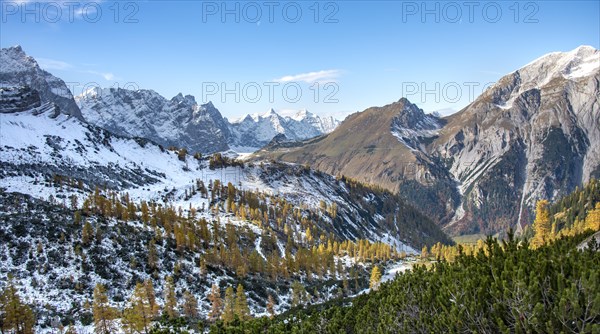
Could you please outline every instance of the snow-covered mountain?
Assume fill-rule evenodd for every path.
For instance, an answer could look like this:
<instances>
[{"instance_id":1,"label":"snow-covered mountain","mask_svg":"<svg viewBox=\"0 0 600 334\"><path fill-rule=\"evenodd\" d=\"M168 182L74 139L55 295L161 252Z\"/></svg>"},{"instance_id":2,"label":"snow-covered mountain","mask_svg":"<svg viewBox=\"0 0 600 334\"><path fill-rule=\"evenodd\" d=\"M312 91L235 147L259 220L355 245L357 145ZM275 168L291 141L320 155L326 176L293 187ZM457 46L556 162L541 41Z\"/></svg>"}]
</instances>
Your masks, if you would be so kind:
<instances>
[{"instance_id":1,"label":"snow-covered mountain","mask_svg":"<svg viewBox=\"0 0 600 334\"><path fill-rule=\"evenodd\" d=\"M199 106L193 96L180 94L169 100L151 90L133 90L106 88L93 88L75 98L86 121L120 135L126 136L147 138L165 146L173 146L185 148L192 152L210 153L227 150L231 147L235 151L254 151L267 144L278 134L285 134L289 140L298 141L318 136L332 131L339 122L331 117L322 118L304 110L292 116L283 117L272 109L263 114L253 114L232 122L223 117L211 102Z\"/></svg>"},{"instance_id":2,"label":"snow-covered mountain","mask_svg":"<svg viewBox=\"0 0 600 334\"><path fill-rule=\"evenodd\" d=\"M330 133L339 125L340 121L331 116L322 116L316 115L312 113L305 109L304 108L288 118L307 124L312 125L312 127L316 129L322 134Z\"/></svg>"},{"instance_id":3,"label":"snow-covered mountain","mask_svg":"<svg viewBox=\"0 0 600 334\"><path fill-rule=\"evenodd\" d=\"M291 116L283 116L271 109L263 114L252 114L231 122L230 125L231 138L229 142L232 147L242 147L251 148L255 150L267 144L276 136L280 134L285 135L288 140L295 141L299 141L319 136L331 132L339 125L339 121L331 117L321 117L305 110L301 110Z\"/></svg>"},{"instance_id":4,"label":"snow-covered mountain","mask_svg":"<svg viewBox=\"0 0 600 334\"><path fill-rule=\"evenodd\" d=\"M15 90L24 89L37 92L32 94L37 95L42 103L54 103L58 108L58 112L81 119L81 113L74 101L71 93L64 81L41 69L35 59L26 55L20 46L0 49L0 88L5 89L2 98L8 98L9 90ZM10 109L5 101L6 112Z\"/></svg>"},{"instance_id":5,"label":"snow-covered mountain","mask_svg":"<svg viewBox=\"0 0 600 334\"><path fill-rule=\"evenodd\" d=\"M193 96L180 94L168 100L152 90L134 90L107 88L101 89L96 87L85 92L75 98L84 118L88 122L123 136L147 138L166 147L172 146L184 148L191 152L209 153L228 150L227 140L229 136L228 124L217 109L210 102L203 105L198 105Z\"/></svg>"},{"instance_id":6,"label":"snow-covered mountain","mask_svg":"<svg viewBox=\"0 0 600 334\"><path fill-rule=\"evenodd\" d=\"M265 114L249 116L236 122L229 123L212 103L199 105L193 96L179 94L171 99L167 99L154 91L150 90L134 90L94 87L74 98L64 82L40 68L35 59L26 55L20 46L1 49L0 86L2 90L3 108L2 112L12 112L24 110L45 103L55 103L58 112L78 118L122 136L146 138L166 147L186 148L190 152L210 153L229 150L230 146L246 151L254 151L270 142L278 134L285 134L288 139L296 141L314 137L332 131L339 122L331 117L322 118L307 111L301 111L291 117L282 117L272 110ZM15 95L21 100L14 100Z\"/></svg>"}]
</instances>

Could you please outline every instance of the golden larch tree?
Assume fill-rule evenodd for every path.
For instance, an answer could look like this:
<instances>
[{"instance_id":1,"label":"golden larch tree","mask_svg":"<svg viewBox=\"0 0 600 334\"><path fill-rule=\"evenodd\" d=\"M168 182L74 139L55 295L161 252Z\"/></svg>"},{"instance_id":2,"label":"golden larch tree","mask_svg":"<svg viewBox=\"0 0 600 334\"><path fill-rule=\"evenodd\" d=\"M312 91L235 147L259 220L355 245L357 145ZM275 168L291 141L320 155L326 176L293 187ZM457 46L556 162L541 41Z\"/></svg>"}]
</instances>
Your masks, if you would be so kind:
<instances>
[{"instance_id":1,"label":"golden larch tree","mask_svg":"<svg viewBox=\"0 0 600 334\"><path fill-rule=\"evenodd\" d=\"M534 236L531 243L533 247L539 247L549 241L551 237L551 226L549 208L548 210L549 202L546 200L539 200L536 205L536 216L533 225L534 232Z\"/></svg>"}]
</instances>

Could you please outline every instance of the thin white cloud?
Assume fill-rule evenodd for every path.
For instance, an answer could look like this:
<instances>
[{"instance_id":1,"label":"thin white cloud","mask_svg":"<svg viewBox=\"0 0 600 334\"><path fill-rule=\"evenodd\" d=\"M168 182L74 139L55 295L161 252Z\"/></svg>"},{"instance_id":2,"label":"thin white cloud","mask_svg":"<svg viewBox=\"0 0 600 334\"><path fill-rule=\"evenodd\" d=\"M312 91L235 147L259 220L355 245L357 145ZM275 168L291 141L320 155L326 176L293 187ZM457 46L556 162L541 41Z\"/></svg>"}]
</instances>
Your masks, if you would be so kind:
<instances>
[{"instance_id":1,"label":"thin white cloud","mask_svg":"<svg viewBox=\"0 0 600 334\"><path fill-rule=\"evenodd\" d=\"M105 72L93 70L84 70L79 66L75 66L69 63L60 60L38 57L35 58L41 68L48 71L57 70L68 70L77 72L82 73L86 73L91 74L102 77L105 81L112 81L119 80L115 74L111 72ZM85 65L90 65L89 63Z\"/></svg>"},{"instance_id":2,"label":"thin white cloud","mask_svg":"<svg viewBox=\"0 0 600 334\"><path fill-rule=\"evenodd\" d=\"M63 61L45 58L36 58L37 61L40 67L46 70L65 70L73 67L72 66L72 65L68 63Z\"/></svg>"},{"instance_id":3,"label":"thin white cloud","mask_svg":"<svg viewBox=\"0 0 600 334\"><path fill-rule=\"evenodd\" d=\"M336 82L338 77L342 74L340 70L321 70L323 71L310 72L293 75L289 75L273 80L276 82L286 83L287 82L304 82L308 83L321 82Z\"/></svg>"},{"instance_id":4,"label":"thin white cloud","mask_svg":"<svg viewBox=\"0 0 600 334\"><path fill-rule=\"evenodd\" d=\"M101 72L90 70L86 71L86 73L88 73L100 76L104 78L105 80L110 81L116 80L116 76L113 73L109 72Z\"/></svg>"}]
</instances>

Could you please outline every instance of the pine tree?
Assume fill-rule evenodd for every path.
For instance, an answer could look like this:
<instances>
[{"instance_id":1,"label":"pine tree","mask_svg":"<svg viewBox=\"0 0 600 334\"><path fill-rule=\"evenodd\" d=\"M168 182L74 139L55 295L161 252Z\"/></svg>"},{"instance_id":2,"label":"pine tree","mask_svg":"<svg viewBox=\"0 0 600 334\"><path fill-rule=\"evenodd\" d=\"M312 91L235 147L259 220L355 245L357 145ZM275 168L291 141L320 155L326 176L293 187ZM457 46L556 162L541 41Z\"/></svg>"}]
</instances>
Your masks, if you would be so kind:
<instances>
[{"instance_id":1,"label":"pine tree","mask_svg":"<svg viewBox=\"0 0 600 334\"><path fill-rule=\"evenodd\" d=\"M266 309L267 307L267 311L269 314L269 318L272 319L274 318L275 314L275 302L272 296L272 295L269 294Z\"/></svg>"},{"instance_id":2,"label":"pine tree","mask_svg":"<svg viewBox=\"0 0 600 334\"><path fill-rule=\"evenodd\" d=\"M78 199L76 195L72 195L71 197L70 195L71 208L72 210L76 210L78 206Z\"/></svg>"},{"instance_id":3,"label":"pine tree","mask_svg":"<svg viewBox=\"0 0 600 334\"><path fill-rule=\"evenodd\" d=\"M534 221L533 226L535 233L532 242L532 247L538 247L549 241L550 237L551 227L550 218L550 214L548 208L549 202L546 200L539 200L536 205L536 217Z\"/></svg>"},{"instance_id":4,"label":"pine tree","mask_svg":"<svg viewBox=\"0 0 600 334\"><path fill-rule=\"evenodd\" d=\"M163 313L167 315L171 319L178 318L178 313L176 309L177 307L177 302L174 284L172 276L167 276L165 281L164 296L164 309Z\"/></svg>"},{"instance_id":5,"label":"pine tree","mask_svg":"<svg viewBox=\"0 0 600 334\"><path fill-rule=\"evenodd\" d=\"M129 332L142 332L148 333L150 323L152 320L152 310L149 302L148 302L146 290L143 284L138 282L132 295L130 300L129 307L126 308L123 313L122 323Z\"/></svg>"},{"instance_id":6,"label":"pine tree","mask_svg":"<svg viewBox=\"0 0 600 334\"><path fill-rule=\"evenodd\" d=\"M74 225L78 226L80 223L82 218L81 217L81 212L79 211L75 211L74 216L74 217L73 221Z\"/></svg>"},{"instance_id":7,"label":"pine tree","mask_svg":"<svg viewBox=\"0 0 600 334\"><path fill-rule=\"evenodd\" d=\"M342 284L343 294L344 296L348 295L350 287L349 286L349 282L345 275L343 275Z\"/></svg>"},{"instance_id":8,"label":"pine tree","mask_svg":"<svg viewBox=\"0 0 600 334\"><path fill-rule=\"evenodd\" d=\"M103 285L98 283L95 287L93 294L93 298L94 298L92 306L93 311L94 325L95 333L100 334L108 334L112 333L116 331L116 327L113 321L117 316L117 310L110 306L106 293L106 289Z\"/></svg>"},{"instance_id":9,"label":"pine tree","mask_svg":"<svg viewBox=\"0 0 600 334\"><path fill-rule=\"evenodd\" d=\"M208 300L210 301L211 305L211 309L208 315L208 319L213 322L217 320L221 316L222 310L222 302L220 293L219 288L216 284L212 284L211 291L208 296Z\"/></svg>"},{"instance_id":10,"label":"pine tree","mask_svg":"<svg viewBox=\"0 0 600 334\"><path fill-rule=\"evenodd\" d=\"M372 270L369 285L370 289L374 290L378 290L381 281L381 277L382 275L380 270L378 266L374 266Z\"/></svg>"},{"instance_id":11,"label":"pine tree","mask_svg":"<svg viewBox=\"0 0 600 334\"><path fill-rule=\"evenodd\" d=\"M224 306L223 308L222 319L225 323L229 323L234 320L235 312L235 297L233 288L230 286L228 286L225 292Z\"/></svg>"},{"instance_id":12,"label":"pine tree","mask_svg":"<svg viewBox=\"0 0 600 334\"><path fill-rule=\"evenodd\" d=\"M251 318L247 298L245 294L243 286L240 284L238 284L236 292L235 304L234 309L234 313L238 316L240 320L247 320Z\"/></svg>"},{"instance_id":13,"label":"pine tree","mask_svg":"<svg viewBox=\"0 0 600 334\"><path fill-rule=\"evenodd\" d=\"M207 269L206 260L204 256L201 256L199 260L200 274L201 276L205 276L207 273Z\"/></svg>"},{"instance_id":14,"label":"pine tree","mask_svg":"<svg viewBox=\"0 0 600 334\"><path fill-rule=\"evenodd\" d=\"M296 307L303 304L305 302L306 292L306 291L304 287L300 282L296 281L294 281L291 285L292 292L291 301L291 307Z\"/></svg>"},{"instance_id":15,"label":"pine tree","mask_svg":"<svg viewBox=\"0 0 600 334\"><path fill-rule=\"evenodd\" d=\"M142 201L141 205L142 221L147 224L150 220L149 215L149 209L147 204L146 201Z\"/></svg>"},{"instance_id":16,"label":"pine tree","mask_svg":"<svg viewBox=\"0 0 600 334\"><path fill-rule=\"evenodd\" d=\"M310 228L308 226L305 233L306 237L306 240L309 246L310 245L311 245L313 240L313 236Z\"/></svg>"},{"instance_id":17,"label":"pine tree","mask_svg":"<svg viewBox=\"0 0 600 334\"><path fill-rule=\"evenodd\" d=\"M149 241L148 248L148 265L151 270L157 270L158 268L158 254L155 245L155 240L153 239Z\"/></svg>"},{"instance_id":18,"label":"pine tree","mask_svg":"<svg viewBox=\"0 0 600 334\"><path fill-rule=\"evenodd\" d=\"M36 322L34 314L30 307L22 303L15 286L11 277L9 277L8 285L0 294L0 329L2 333L30 334L34 334L34 326Z\"/></svg>"},{"instance_id":19,"label":"pine tree","mask_svg":"<svg viewBox=\"0 0 600 334\"><path fill-rule=\"evenodd\" d=\"M91 224L87 220L84 224L82 232L82 242L83 246L87 246L90 244L93 237L94 231Z\"/></svg>"},{"instance_id":20,"label":"pine tree","mask_svg":"<svg viewBox=\"0 0 600 334\"><path fill-rule=\"evenodd\" d=\"M160 312L160 308L157 302L156 301L156 295L154 287L151 279L148 279L144 281L144 286L146 294L146 298L150 307L150 314L152 318L154 318L158 316Z\"/></svg>"},{"instance_id":21,"label":"pine tree","mask_svg":"<svg viewBox=\"0 0 600 334\"><path fill-rule=\"evenodd\" d=\"M189 291L185 291L183 295L183 306L182 304L183 313L186 317L192 319L196 319L198 316L198 302L196 298Z\"/></svg>"}]
</instances>

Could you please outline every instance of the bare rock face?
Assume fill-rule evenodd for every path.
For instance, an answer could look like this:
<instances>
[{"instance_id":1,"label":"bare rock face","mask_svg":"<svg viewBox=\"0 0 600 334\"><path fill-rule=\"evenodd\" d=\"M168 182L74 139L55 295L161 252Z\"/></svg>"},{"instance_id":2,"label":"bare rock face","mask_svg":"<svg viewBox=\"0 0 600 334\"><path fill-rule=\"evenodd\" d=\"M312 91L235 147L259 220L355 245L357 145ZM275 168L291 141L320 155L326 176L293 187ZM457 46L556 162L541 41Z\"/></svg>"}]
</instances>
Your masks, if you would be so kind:
<instances>
[{"instance_id":1,"label":"bare rock face","mask_svg":"<svg viewBox=\"0 0 600 334\"><path fill-rule=\"evenodd\" d=\"M504 77L461 112L448 118L448 124L440 131L440 135L429 147L430 153L448 161L449 172L457 179L463 200L455 215L447 227L458 233L497 232L511 227L520 230L521 224L531 222L534 203L540 199L554 199L570 192L593 177L598 177L600 173L600 118L599 75L600 51L584 46L570 52L549 54Z\"/></svg>"},{"instance_id":2,"label":"bare rock face","mask_svg":"<svg viewBox=\"0 0 600 334\"><path fill-rule=\"evenodd\" d=\"M27 86L23 86L19 87L8 87L0 88L0 113L11 113L23 111L39 107L41 104L39 93Z\"/></svg>"},{"instance_id":3,"label":"bare rock face","mask_svg":"<svg viewBox=\"0 0 600 334\"><path fill-rule=\"evenodd\" d=\"M427 143L435 139L445 121L434 115L428 115L407 99L403 98L393 103L382 107L372 107L349 116L330 134L305 141L300 145L282 145L269 147L259 153L260 158L266 157L304 164L334 175L343 175L368 184L374 184L391 191L397 193L436 221L450 221L449 213L460 203L455 181L437 157L431 156L426 151Z\"/></svg>"},{"instance_id":4,"label":"bare rock face","mask_svg":"<svg viewBox=\"0 0 600 334\"><path fill-rule=\"evenodd\" d=\"M15 87L28 87L28 89L37 91L40 99L42 103L54 103L58 108L60 113L82 119L81 113L64 81L41 69L35 59L26 55L20 46L4 48L0 49L0 62L2 65L0 68L0 87L4 88Z\"/></svg>"}]
</instances>

